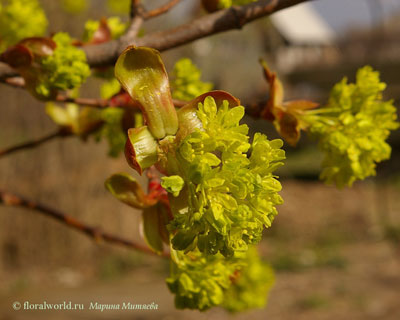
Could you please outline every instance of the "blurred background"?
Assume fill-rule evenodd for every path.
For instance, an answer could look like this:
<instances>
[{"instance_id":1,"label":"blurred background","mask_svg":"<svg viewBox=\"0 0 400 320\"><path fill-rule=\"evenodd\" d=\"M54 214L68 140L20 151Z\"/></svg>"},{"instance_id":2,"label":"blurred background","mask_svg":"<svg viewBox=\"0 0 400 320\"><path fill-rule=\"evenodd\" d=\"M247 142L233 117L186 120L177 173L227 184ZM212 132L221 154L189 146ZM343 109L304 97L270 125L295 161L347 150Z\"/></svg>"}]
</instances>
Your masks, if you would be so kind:
<instances>
[{"instance_id":1,"label":"blurred background","mask_svg":"<svg viewBox=\"0 0 400 320\"><path fill-rule=\"evenodd\" d=\"M314 142L303 136L297 148L285 147L288 161L279 173L283 186L282 196L286 202L278 208L279 213L272 227L266 231L260 246L261 255L276 269L276 283L271 292L267 308L234 316L218 308L205 313L175 310L172 297L164 283L168 272L168 261L104 243L99 243L48 218L27 210L0 206L0 319L230 319L400 319L400 135L398 130L389 138L393 151L392 159L378 166L378 175L341 191L324 185L318 178L321 157ZM357 68L369 64L381 72L382 80L388 84L385 99L394 99L397 107L400 102L400 3L396 0L323 0L300 5L246 26L243 30L217 35L165 52L162 56L169 71L180 57L190 57L202 71L202 80L215 83L215 88L228 91L243 101L258 100L267 97L268 91L258 60L262 56L284 81L287 99L305 98L324 103L332 86L346 75L352 82ZM35 149L19 152L0 159L0 187L47 204L109 232L140 241L138 213L114 199L104 188L104 180L113 173L124 171L135 175L126 163L124 157L114 158L107 157L107 145L89 140L84 142L75 137L50 141ZM49 133L57 127L44 113L44 104L37 101L25 91L0 84L0 149ZM68 1L42 0L49 22L49 32L67 31L74 37L81 38L85 21L117 14L127 21L128 15L122 1ZM157 311L80 311L14 311L11 304L15 301L37 303L70 301L88 306L90 302L109 303L158 303ZM184 0L173 11L144 25L145 32L173 27L203 14L199 1ZM252 131L260 131L272 138L278 137L271 124L264 121L245 118ZM90 79L80 91L84 97L98 97L100 80ZM144 5L153 8L166 1L146 0Z\"/></svg>"}]
</instances>

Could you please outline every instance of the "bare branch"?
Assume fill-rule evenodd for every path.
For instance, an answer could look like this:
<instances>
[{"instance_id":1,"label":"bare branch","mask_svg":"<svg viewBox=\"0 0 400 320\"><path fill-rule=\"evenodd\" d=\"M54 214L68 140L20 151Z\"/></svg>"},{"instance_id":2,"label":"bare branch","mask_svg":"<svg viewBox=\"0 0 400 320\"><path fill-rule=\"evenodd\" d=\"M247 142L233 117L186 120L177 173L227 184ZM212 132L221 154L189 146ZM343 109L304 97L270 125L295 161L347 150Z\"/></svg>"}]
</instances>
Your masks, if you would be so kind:
<instances>
[{"instance_id":1,"label":"bare branch","mask_svg":"<svg viewBox=\"0 0 400 320\"><path fill-rule=\"evenodd\" d=\"M134 39L137 35L144 21L144 17L145 11L142 5L140 0L131 0L131 5L130 16L131 20L130 25L125 33L121 38L130 39Z\"/></svg>"},{"instance_id":2,"label":"bare branch","mask_svg":"<svg viewBox=\"0 0 400 320\"><path fill-rule=\"evenodd\" d=\"M18 73L12 68L8 65L2 62L0 62L0 82L4 82L5 80L6 79L10 77L14 77L18 76Z\"/></svg>"},{"instance_id":3,"label":"bare branch","mask_svg":"<svg viewBox=\"0 0 400 320\"><path fill-rule=\"evenodd\" d=\"M88 45L83 48L87 56L87 61L91 67L95 67L113 65L118 57L127 46L131 45L146 46L154 48L160 51L171 49L214 34L242 28L244 25L255 20L272 14L278 11L310 0L261 0L244 6L236 6L200 17L186 24L164 31L151 33L137 40L133 31L133 36L124 36L117 40L112 40L105 43ZM6 78L19 75L14 70L5 64L0 62L0 82Z\"/></svg>"},{"instance_id":4,"label":"bare branch","mask_svg":"<svg viewBox=\"0 0 400 320\"><path fill-rule=\"evenodd\" d=\"M103 241L123 246L149 254L157 254L148 247L127 239L102 231L100 228L88 225L77 219L55 209L47 206L38 202L32 201L7 191L0 190L0 204L25 208L35 211L58 221L66 225L71 228L83 233L97 241ZM161 256L169 257L168 253L164 252Z\"/></svg>"},{"instance_id":5,"label":"bare branch","mask_svg":"<svg viewBox=\"0 0 400 320\"><path fill-rule=\"evenodd\" d=\"M130 11L130 19L132 20L135 16L140 15L141 15L143 8L141 2L141 0L131 0Z\"/></svg>"},{"instance_id":6,"label":"bare branch","mask_svg":"<svg viewBox=\"0 0 400 320\"><path fill-rule=\"evenodd\" d=\"M5 78L4 81L7 84L16 88L20 88L24 89L25 87L25 80L21 77L17 76L19 77L13 77Z\"/></svg>"},{"instance_id":7,"label":"bare branch","mask_svg":"<svg viewBox=\"0 0 400 320\"><path fill-rule=\"evenodd\" d=\"M61 137L65 137L69 136L69 134L60 130L56 130L58 131L53 132L42 137L41 138L32 140L6 148L7 149L0 150L0 157L11 154L18 151L22 150L31 149L36 147L46 142L54 139L55 138Z\"/></svg>"},{"instance_id":8,"label":"bare branch","mask_svg":"<svg viewBox=\"0 0 400 320\"><path fill-rule=\"evenodd\" d=\"M169 2L162 6L153 10L149 11L145 13L144 18L147 19L153 18L157 16L161 15L167 12L180 2L180 0L170 0Z\"/></svg>"},{"instance_id":9,"label":"bare branch","mask_svg":"<svg viewBox=\"0 0 400 320\"><path fill-rule=\"evenodd\" d=\"M151 33L139 39L119 39L96 45L86 46L84 49L86 53L89 63L92 67L110 65L114 64L120 53L129 45L147 46L162 51L174 48L211 35L227 31L241 28L246 24L262 17L268 16L275 12L310 0L262 0L243 6L234 6L228 9L218 11L196 19L188 23L169 30Z\"/></svg>"},{"instance_id":10,"label":"bare branch","mask_svg":"<svg viewBox=\"0 0 400 320\"><path fill-rule=\"evenodd\" d=\"M77 97L79 98L74 98L59 94L56 98L57 103L58 102L69 103L74 103L83 106L85 106L97 108L105 108L109 106L109 100L105 99L93 98L83 98Z\"/></svg>"}]
</instances>

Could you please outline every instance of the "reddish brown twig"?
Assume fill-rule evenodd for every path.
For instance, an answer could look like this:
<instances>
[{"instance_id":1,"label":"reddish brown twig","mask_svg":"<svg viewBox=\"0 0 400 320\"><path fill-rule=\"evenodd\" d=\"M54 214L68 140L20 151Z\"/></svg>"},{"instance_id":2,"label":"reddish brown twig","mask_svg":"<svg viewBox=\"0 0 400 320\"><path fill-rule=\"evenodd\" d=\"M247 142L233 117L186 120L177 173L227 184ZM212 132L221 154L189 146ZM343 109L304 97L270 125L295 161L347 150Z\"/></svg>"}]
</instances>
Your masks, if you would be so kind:
<instances>
[{"instance_id":1,"label":"reddish brown twig","mask_svg":"<svg viewBox=\"0 0 400 320\"><path fill-rule=\"evenodd\" d=\"M58 102L69 103L73 103L84 106L99 108L105 108L109 106L109 100L105 99L91 98L74 98L63 95L62 96L61 94L57 96L56 101Z\"/></svg>"},{"instance_id":2,"label":"reddish brown twig","mask_svg":"<svg viewBox=\"0 0 400 320\"><path fill-rule=\"evenodd\" d=\"M180 2L180 0L172 0L170 1L164 5L161 6L153 10L145 12L144 17L146 19L154 18L155 17L163 14L167 12Z\"/></svg>"},{"instance_id":3,"label":"reddish brown twig","mask_svg":"<svg viewBox=\"0 0 400 320\"><path fill-rule=\"evenodd\" d=\"M22 150L31 149L36 147L46 142L58 137L65 137L69 135L61 130L57 130L40 138L32 140L6 148L7 149L0 150L0 157L11 154L18 151Z\"/></svg>"},{"instance_id":4,"label":"reddish brown twig","mask_svg":"<svg viewBox=\"0 0 400 320\"><path fill-rule=\"evenodd\" d=\"M103 241L124 246L133 249L149 254L157 254L151 250L151 249L144 245L139 244L125 238L102 231L100 228L88 225L77 219L59 211L38 202L32 201L7 191L0 190L0 204L8 206L13 206L20 207L32 210L59 221L71 228L81 232L98 241ZM163 253L162 256L169 257L169 253Z\"/></svg>"}]
</instances>

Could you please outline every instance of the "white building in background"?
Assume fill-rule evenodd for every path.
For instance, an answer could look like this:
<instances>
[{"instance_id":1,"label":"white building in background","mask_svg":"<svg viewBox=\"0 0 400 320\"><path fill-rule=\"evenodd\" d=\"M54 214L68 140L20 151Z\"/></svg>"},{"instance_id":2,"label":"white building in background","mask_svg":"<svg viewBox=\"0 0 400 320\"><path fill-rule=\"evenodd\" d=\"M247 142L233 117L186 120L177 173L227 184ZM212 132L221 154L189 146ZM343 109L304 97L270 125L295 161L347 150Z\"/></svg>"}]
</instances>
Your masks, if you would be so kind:
<instances>
[{"instance_id":1,"label":"white building in background","mask_svg":"<svg viewBox=\"0 0 400 320\"><path fill-rule=\"evenodd\" d=\"M361 29L370 28L389 18L400 14L400 0L318 0L320 1L306 2L298 5L278 12L272 15L271 19L274 25L289 42L294 45L329 45L333 43L335 39L350 29Z\"/></svg>"},{"instance_id":2,"label":"white building in background","mask_svg":"<svg viewBox=\"0 0 400 320\"><path fill-rule=\"evenodd\" d=\"M284 72L289 72L299 64L304 65L322 60L327 64L336 62L338 57L338 53L335 48L335 41L345 34L350 29L360 29L371 28L386 19L400 13L400 0L319 0L321 1L308 2L277 12L271 16L271 21L280 34L287 41L288 46L280 49L276 59L277 67Z\"/></svg>"},{"instance_id":3,"label":"white building in background","mask_svg":"<svg viewBox=\"0 0 400 320\"><path fill-rule=\"evenodd\" d=\"M315 10L311 3L304 3L304 4L288 8L271 16L271 22L288 44L288 46L280 47L276 59L276 64L278 69L282 72L289 72L295 68L300 64L304 66L311 62L318 61L322 59L327 60L326 55L335 56L334 44L337 37L335 30L329 25L320 13Z\"/></svg>"},{"instance_id":4,"label":"white building in background","mask_svg":"<svg viewBox=\"0 0 400 320\"><path fill-rule=\"evenodd\" d=\"M315 9L310 3L304 3L304 4L292 7L276 13L271 16L271 20L273 24L284 38L292 45L333 45L336 35L332 27L330 27L324 19Z\"/></svg>"}]
</instances>

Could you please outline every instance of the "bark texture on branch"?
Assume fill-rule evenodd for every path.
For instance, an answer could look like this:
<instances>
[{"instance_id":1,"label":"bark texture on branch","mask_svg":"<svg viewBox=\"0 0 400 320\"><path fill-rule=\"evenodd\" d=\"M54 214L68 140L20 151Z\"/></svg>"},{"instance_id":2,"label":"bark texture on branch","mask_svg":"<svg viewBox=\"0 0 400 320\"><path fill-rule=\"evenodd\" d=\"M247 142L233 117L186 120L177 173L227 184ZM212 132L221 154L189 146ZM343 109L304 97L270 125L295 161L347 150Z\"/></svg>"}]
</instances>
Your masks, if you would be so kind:
<instances>
[{"instance_id":1,"label":"bark texture on branch","mask_svg":"<svg viewBox=\"0 0 400 320\"><path fill-rule=\"evenodd\" d=\"M146 253L151 254L156 254L149 247L113 234L108 233L97 227L89 225L54 208L48 206L25 198L10 192L2 190L0 190L0 204L7 206L13 206L20 207L32 210L59 221L71 228L81 232L94 239L97 241L102 241L115 244L120 245ZM163 252L161 256L169 257L168 252Z\"/></svg>"},{"instance_id":2,"label":"bark texture on branch","mask_svg":"<svg viewBox=\"0 0 400 320\"><path fill-rule=\"evenodd\" d=\"M127 46L132 45L151 47L160 51L171 49L194 41L206 37L219 33L241 28L245 25L255 20L272 14L277 11L311 0L262 0L243 6L235 6L209 14L193 20L190 22L168 30L151 33L143 37L138 39L127 36L124 36L117 40L112 40L106 43L96 44L86 46L82 49L86 52L88 62L91 67L108 66L114 64L118 57ZM11 68L0 61L0 81L6 78L19 75Z\"/></svg>"},{"instance_id":3,"label":"bark texture on branch","mask_svg":"<svg viewBox=\"0 0 400 320\"><path fill-rule=\"evenodd\" d=\"M162 51L174 48L208 36L227 31L241 28L246 24L260 18L286 8L310 0L263 0L244 6L234 6L228 9L218 11L214 13L203 16L183 25L168 30L151 33L141 38L135 40L125 37L105 43L97 45L88 46L84 49L87 55L89 64L92 66L113 65L120 54L128 45L147 46Z\"/></svg>"}]
</instances>

